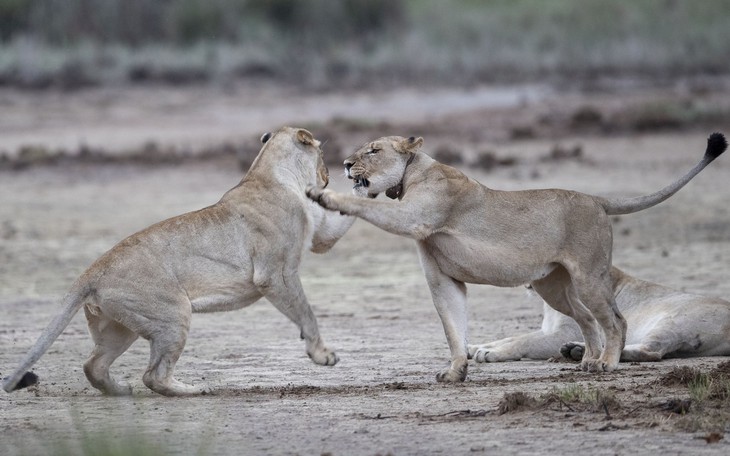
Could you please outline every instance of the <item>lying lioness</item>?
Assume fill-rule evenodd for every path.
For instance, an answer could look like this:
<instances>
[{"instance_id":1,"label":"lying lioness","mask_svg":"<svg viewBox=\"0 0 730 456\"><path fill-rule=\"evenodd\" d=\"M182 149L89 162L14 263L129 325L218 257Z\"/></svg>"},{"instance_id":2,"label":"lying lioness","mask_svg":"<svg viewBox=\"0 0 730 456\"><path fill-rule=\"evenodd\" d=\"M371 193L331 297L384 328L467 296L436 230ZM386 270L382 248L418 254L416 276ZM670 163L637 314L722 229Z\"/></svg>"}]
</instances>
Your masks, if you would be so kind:
<instances>
[{"instance_id":1,"label":"lying lioness","mask_svg":"<svg viewBox=\"0 0 730 456\"><path fill-rule=\"evenodd\" d=\"M626 345L621 353L621 361L658 361L663 358L709 356L730 356L730 302L717 298L686 293L635 278L615 267L610 270L616 304L627 322ZM469 345L469 354L476 362L492 362L515 361L523 358L536 359L548 359L561 355L574 360L581 360L585 346L578 341L581 337L580 329L573 320L544 303L541 330L480 345Z\"/></svg>"},{"instance_id":2,"label":"lying lioness","mask_svg":"<svg viewBox=\"0 0 730 456\"><path fill-rule=\"evenodd\" d=\"M386 231L415 239L423 269L451 351L451 366L437 375L437 381L462 381L467 373L467 337L466 282L511 287L529 283L550 306L576 320L587 346L580 366L587 371L610 371L617 367L625 341L626 323L615 303L611 277L612 234L609 215L632 213L651 207L670 197L726 149L727 144L723 135L716 133L709 137L706 153L700 162L682 178L654 194L636 198L603 198L566 190L499 191L490 189L453 168L438 162L421 152L422 138L383 137L365 145L345 161L347 175L355 181L354 194L374 197L383 192L399 201L364 199L314 187L308 188L308 196L326 208L362 218Z\"/></svg>"},{"instance_id":3,"label":"lying lioness","mask_svg":"<svg viewBox=\"0 0 730 456\"><path fill-rule=\"evenodd\" d=\"M262 137L263 147L243 180L212 206L160 222L123 240L97 260L73 285L63 301L64 309L43 332L20 366L2 385L7 392L35 381L35 375L26 372L52 344L80 308L84 308L95 347L84 367L85 375L94 387L109 395L131 394L130 386L117 383L109 374L109 366L140 336L149 340L151 354L148 368L143 376L144 385L163 395L181 395L203 393L207 388L184 384L173 378L174 367L184 348L193 312L227 311L245 307L264 297L299 327L309 356L317 364L334 365L339 359L321 340L316 319L304 294L298 274L301 255L306 248L320 253L328 250L350 227L355 219L326 211L306 198L305 189L312 185L326 186L329 177L318 142L308 130L285 127L273 134L267 133Z\"/></svg>"}]
</instances>

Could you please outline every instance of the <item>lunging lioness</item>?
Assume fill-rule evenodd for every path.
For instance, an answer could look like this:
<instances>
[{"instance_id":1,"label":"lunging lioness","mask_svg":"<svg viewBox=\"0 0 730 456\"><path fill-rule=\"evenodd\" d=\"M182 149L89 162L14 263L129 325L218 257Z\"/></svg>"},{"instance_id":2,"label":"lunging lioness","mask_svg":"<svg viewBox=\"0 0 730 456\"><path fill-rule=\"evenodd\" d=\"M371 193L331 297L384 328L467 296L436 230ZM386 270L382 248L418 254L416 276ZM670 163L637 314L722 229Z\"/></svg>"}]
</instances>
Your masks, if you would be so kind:
<instances>
[{"instance_id":1,"label":"lunging lioness","mask_svg":"<svg viewBox=\"0 0 730 456\"><path fill-rule=\"evenodd\" d=\"M561 189L513 191L492 190L451 167L440 163L421 152L423 138L384 137L364 145L344 162L348 176L355 181L354 195L376 196L383 192L399 201L360 198L314 187L307 189L308 196L326 208L362 218L386 231L415 239L423 269L451 351L451 366L437 375L437 381L463 381L467 372L467 339L466 282L511 287L529 283L540 296L554 308L576 320L587 345L580 367L589 371L610 371L616 368L625 342L626 324L616 305L610 275L612 247L612 233L608 215L632 213L651 207L670 197L727 148L723 134L715 133L709 137L706 152L701 161L683 177L656 193L643 197L609 199Z\"/></svg>"},{"instance_id":2,"label":"lunging lioness","mask_svg":"<svg viewBox=\"0 0 730 456\"><path fill-rule=\"evenodd\" d=\"M617 306L627 322L626 344L621 353L620 361L634 361L649 362L669 358L705 356L730 356L730 302L719 298L686 293L633 277L617 268L611 267L611 280ZM493 362L516 361L523 358L536 359L548 359L561 355L574 360L581 360L585 346L580 341L581 335L580 330L573 320L544 304L542 325L539 330L479 345L468 345L469 355L477 362Z\"/></svg>"},{"instance_id":3,"label":"lunging lioness","mask_svg":"<svg viewBox=\"0 0 730 456\"><path fill-rule=\"evenodd\" d=\"M64 309L43 332L18 369L4 381L3 388L8 392L34 382L36 375L26 372L45 352L83 305L95 347L84 367L85 375L94 387L109 395L131 394L130 386L117 383L109 374L109 366L140 336L150 341L150 363L143 377L144 384L157 393L170 396L204 393L207 388L184 384L173 378L174 367L184 348L193 312L227 311L245 307L264 297L299 327L309 356L317 364L334 365L339 359L321 340L316 319L303 292L298 273L301 255L306 248L318 253L326 251L352 226L354 218L326 211L306 198L305 189L310 186L326 187L329 177L318 142L308 130L285 127L273 134L267 133L262 137L263 147L243 180L212 206L160 222L123 240L97 260L73 285L63 302Z\"/></svg>"}]
</instances>

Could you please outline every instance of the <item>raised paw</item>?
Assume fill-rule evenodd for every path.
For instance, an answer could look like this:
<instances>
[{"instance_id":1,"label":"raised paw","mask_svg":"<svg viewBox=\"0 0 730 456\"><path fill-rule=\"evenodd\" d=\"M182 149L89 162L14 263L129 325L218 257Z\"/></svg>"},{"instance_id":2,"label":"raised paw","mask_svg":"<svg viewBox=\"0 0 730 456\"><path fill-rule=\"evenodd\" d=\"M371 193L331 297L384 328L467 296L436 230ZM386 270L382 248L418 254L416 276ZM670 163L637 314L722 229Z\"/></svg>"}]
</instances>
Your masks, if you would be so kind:
<instances>
[{"instance_id":1,"label":"raised paw","mask_svg":"<svg viewBox=\"0 0 730 456\"><path fill-rule=\"evenodd\" d=\"M326 189L322 189L314 186L311 186L306 189L306 194L308 198L317 203L325 209L336 210L333 196L334 192L330 190Z\"/></svg>"},{"instance_id":2,"label":"raised paw","mask_svg":"<svg viewBox=\"0 0 730 456\"><path fill-rule=\"evenodd\" d=\"M319 203L320 200L323 193L323 189L320 188L315 186L309 186L305 191L306 194L308 198L315 202Z\"/></svg>"},{"instance_id":3,"label":"raised paw","mask_svg":"<svg viewBox=\"0 0 730 456\"><path fill-rule=\"evenodd\" d=\"M585 351L585 347L583 343L577 342L568 342L561 347L560 350L561 355L567 359L570 359L576 361L582 361Z\"/></svg>"}]
</instances>

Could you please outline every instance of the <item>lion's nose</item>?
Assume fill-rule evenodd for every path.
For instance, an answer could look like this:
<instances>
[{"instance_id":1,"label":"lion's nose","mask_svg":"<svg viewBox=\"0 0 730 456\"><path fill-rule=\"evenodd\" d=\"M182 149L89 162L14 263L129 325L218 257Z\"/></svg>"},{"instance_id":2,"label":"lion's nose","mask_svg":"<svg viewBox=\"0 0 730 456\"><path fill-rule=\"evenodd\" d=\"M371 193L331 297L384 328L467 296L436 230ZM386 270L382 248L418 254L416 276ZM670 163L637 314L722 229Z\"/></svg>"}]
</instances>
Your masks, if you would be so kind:
<instances>
[{"instance_id":1,"label":"lion's nose","mask_svg":"<svg viewBox=\"0 0 730 456\"><path fill-rule=\"evenodd\" d=\"M351 162L345 161L344 164L345 167L348 172L353 165L353 163Z\"/></svg>"}]
</instances>

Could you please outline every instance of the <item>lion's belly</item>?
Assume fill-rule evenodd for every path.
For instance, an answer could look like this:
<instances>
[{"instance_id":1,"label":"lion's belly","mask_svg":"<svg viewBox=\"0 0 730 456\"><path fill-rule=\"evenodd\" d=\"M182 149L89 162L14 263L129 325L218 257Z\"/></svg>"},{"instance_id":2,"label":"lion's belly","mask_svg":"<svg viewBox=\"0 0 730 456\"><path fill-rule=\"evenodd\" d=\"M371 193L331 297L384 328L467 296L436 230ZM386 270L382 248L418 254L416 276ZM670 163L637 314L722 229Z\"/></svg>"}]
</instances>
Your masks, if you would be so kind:
<instances>
[{"instance_id":1,"label":"lion's belly","mask_svg":"<svg viewBox=\"0 0 730 456\"><path fill-rule=\"evenodd\" d=\"M524 249L495 245L487 242L477 241L467 238L458 238L448 235L437 235L424 242L426 249L434 258L441 272L457 280L467 283L485 284L503 287L511 287L523 285L545 277L554 269L555 265L547 258L542 258Z\"/></svg>"},{"instance_id":2,"label":"lion's belly","mask_svg":"<svg viewBox=\"0 0 730 456\"><path fill-rule=\"evenodd\" d=\"M232 264L225 265L218 262L206 261L198 261L193 267L178 276L190 300L194 312L213 312L234 310L248 306L261 298L261 294L254 284L251 271L247 268Z\"/></svg>"},{"instance_id":3,"label":"lion's belly","mask_svg":"<svg viewBox=\"0 0 730 456\"><path fill-rule=\"evenodd\" d=\"M257 301L261 298L261 294L252 286L243 290L238 288L226 289L220 288L216 290L212 290L205 294L189 300L193 307L193 312L219 312L240 309L250 305Z\"/></svg>"}]
</instances>

